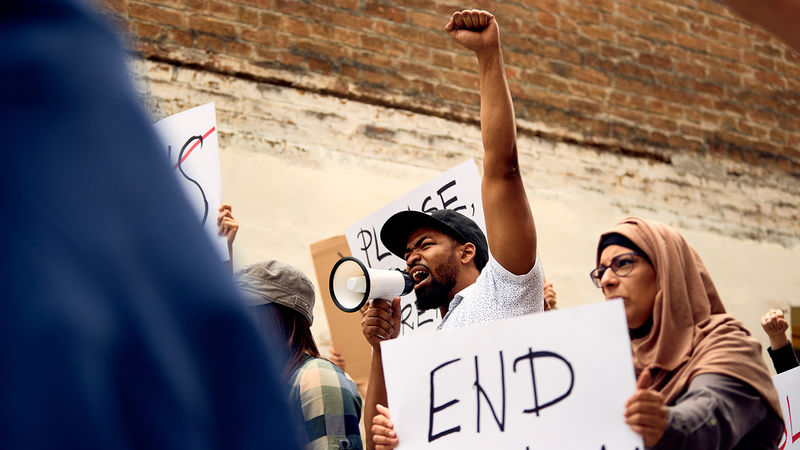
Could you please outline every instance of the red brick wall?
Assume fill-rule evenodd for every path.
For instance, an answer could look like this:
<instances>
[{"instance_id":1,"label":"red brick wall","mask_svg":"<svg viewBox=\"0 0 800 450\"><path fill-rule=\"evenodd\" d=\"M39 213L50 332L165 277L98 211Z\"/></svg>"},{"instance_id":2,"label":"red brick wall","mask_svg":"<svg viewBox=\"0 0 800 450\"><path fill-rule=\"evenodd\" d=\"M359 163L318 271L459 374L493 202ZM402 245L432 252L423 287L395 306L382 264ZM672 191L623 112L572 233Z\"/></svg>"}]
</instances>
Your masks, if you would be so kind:
<instances>
[{"instance_id":1,"label":"red brick wall","mask_svg":"<svg viewBox=\"0 0 800 450\"><path fill-rule=\"evenodd\" d=\"M800 175L800 56L760 29L739 19L713 0L531 0L507 1L479 0L470 6L490 10L498 16L505 58L521 131L610 151L641 155L667 161L673 152L718 155ZM136 49L146 58L192 65L232 75L259 79L258 67L271 69L268 81L462 120L477 121L479 104L475 59L456 45L441 30L458 4L426 0L103 0L122 26L136 36ZM312 75L325 83L312 83L297 74Z\"/></svg>"}]
</instances>

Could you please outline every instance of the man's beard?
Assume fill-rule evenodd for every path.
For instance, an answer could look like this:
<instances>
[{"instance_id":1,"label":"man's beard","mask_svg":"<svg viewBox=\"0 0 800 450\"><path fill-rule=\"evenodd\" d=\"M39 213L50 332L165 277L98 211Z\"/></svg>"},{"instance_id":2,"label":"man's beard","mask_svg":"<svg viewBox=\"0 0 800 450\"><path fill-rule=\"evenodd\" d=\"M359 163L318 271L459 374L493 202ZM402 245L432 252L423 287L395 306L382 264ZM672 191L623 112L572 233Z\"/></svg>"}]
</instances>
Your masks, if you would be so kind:
<instances>
[{"instance_id":1,"label":"man's beard","mask_svg":"<svg viewBox=\"0 0 800 450\"><path fill-rule=\"evenodd\" d=\"M439 272L435 277L432 271L429 276L430 281L419 289L415 288L416 301L415 302L417 310L421 312L428 310L445 306L450 302L449 294L456 285L456 268L455 254L453 254L447 263L439 267Z\"/></svg>"}]
</instances>

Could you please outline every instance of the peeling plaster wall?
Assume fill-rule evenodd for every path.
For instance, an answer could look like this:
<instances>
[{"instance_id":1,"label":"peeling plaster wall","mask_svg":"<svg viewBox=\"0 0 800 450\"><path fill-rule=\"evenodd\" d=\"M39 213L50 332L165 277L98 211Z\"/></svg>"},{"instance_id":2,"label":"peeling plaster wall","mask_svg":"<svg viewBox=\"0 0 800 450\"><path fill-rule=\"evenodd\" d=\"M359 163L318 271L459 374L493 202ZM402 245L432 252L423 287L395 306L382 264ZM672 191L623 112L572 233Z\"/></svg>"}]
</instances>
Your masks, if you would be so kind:
<instances>
[{"instance_id":1,"label":"peeling plaster wall","mask_svg":"<svg viewBox=\"0 0 800 450\"><path fill-rule=\"evenodd\" d=\"M470 157L481 163L482 151L479 126L294 89L150 61L132 60L143 99L153 114L153 120L211 101L216 103L225 202L230 202L241 225L235 248L236 267L271 257L290 262L314 277L309 244L344 232L348 226L411 189ZM726 160L677 156L666 162L543 140L523 132L518 139L522 171L536 220L540 253L547 278L555 282L561 308L599 301L603 298L587 277L593 265L597 236L627 215L638 215L671 224L681 230L702 255L729 311L746 324L765 347L768 343L758 321L766 309L800 304L800 183L789 175ZM331 344L322 305L316 306L314 332L323 351Z\"/></svg>"}]
</instances>

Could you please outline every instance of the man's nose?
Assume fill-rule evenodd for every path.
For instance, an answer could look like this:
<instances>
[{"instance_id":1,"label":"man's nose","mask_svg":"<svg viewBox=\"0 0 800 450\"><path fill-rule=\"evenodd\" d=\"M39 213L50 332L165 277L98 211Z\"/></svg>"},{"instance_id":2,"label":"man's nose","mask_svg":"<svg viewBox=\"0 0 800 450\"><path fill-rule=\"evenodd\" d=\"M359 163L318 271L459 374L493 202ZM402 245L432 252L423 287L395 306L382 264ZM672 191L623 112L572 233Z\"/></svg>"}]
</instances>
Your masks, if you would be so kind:
<instances>
[{"instance_id":1,"label":"man's nose","mask_svg":"<svg viewBox=\"0 0 800 450\"><path fill-rule=\"evenodd\" d=\"M407 267L408 270L420 260L420 256L418 252L416 250L412 250L406 259Z\"/></svg>"}]
</instances>

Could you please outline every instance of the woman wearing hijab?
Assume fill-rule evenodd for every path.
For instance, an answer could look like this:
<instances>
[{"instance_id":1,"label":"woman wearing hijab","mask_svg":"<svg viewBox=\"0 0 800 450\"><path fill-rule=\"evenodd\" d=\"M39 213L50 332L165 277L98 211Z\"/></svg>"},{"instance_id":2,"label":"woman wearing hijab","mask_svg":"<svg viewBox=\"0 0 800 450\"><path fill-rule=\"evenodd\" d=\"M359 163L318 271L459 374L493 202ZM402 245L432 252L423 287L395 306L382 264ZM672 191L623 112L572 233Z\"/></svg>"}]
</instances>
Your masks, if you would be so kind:
<instances>
[{"instance_id":1,"label":"woman wearing hijab","mask_svg":"<svg viewBox=\"0 0 800 450\"><path fill-rule=\"evenodd\" d=\"M629 326L635 371L638 379L636 392L626 403L625 419L634 431L643 436L646 447L656 449L775 449L784 430L777 393L761 355L760 345L742 324L726 312L707 270L696 252L677 231L665 225L636 218L628 218L600 237L597 255L598 267L590 273L594 283L603 290L606 299L622 298Z\"/></svg>"}]
</instances>

